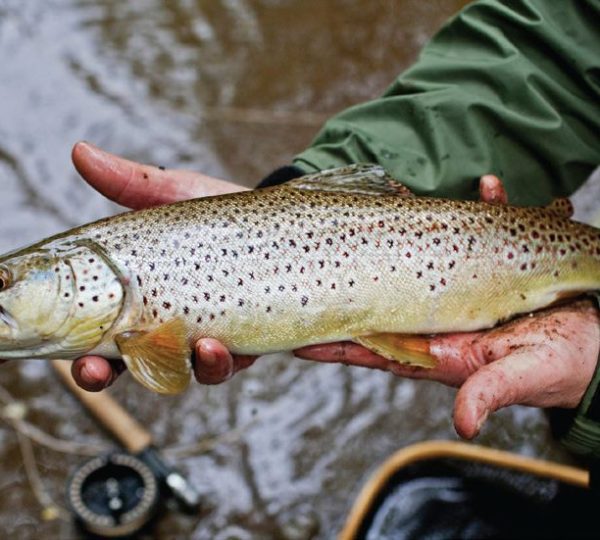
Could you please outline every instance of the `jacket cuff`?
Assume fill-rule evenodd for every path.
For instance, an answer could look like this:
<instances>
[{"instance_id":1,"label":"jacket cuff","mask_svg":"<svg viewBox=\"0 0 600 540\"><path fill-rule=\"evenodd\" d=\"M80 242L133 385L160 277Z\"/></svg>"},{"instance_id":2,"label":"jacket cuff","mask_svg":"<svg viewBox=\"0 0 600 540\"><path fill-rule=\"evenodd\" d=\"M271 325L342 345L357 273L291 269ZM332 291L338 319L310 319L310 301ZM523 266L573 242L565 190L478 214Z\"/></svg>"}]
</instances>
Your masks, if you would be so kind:
<instances>
[{"instance_id":1,"label":"jacket cuff","mask_svg":"<svg viewBox=\"0 0 600 540\"><path fill-rule=\"evenodd\" d=\"M276 186L286 182L302 176L306 174L301 168L293 165L287 165L277 169L264 178L256 187L261 188Z\"/></svg>"},{"instance_id":2,"label":"jacket cuff","mask_svg":"<svg viewBox=\"0 0 600 540\"><path fill-rule=\"evenodd\" d=\"M590 457L600 458L600 358L588 387L568 429L561 439L561 442L571 451L578 454ZM595 293L594 297L600 309L600 293Z\"/></svg>"}]
</instances>

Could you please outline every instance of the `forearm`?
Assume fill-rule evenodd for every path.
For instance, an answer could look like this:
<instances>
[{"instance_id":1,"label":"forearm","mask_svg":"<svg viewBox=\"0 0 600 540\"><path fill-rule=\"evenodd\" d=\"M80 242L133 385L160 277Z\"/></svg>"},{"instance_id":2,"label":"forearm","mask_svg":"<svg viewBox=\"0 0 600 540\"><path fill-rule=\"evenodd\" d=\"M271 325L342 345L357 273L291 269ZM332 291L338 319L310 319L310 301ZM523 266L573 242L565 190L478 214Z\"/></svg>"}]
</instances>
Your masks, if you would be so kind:
<instances>
[{"instance_id":1,"label":"forearm","mask_svg":"<svg viewBox=\"0 0 600 540\"><path fill-rule=\"evenodd\" d=\"M427 45L415 65L402 74L381 98L351 108L330 119L308 149L297 156L294 164L307 172L358 162L377 162L417 193L466 198L476 198L478 177L489 172L499 175L507 188L511 202L519 204L539 204L573 192L600 162L600 84L593 74L600 70L600 34L593 26L600 14L597 1L563 2L528 0L512 3L510 8L495 0L474 2L454 18Z\"/></svg>"}]
</instances>

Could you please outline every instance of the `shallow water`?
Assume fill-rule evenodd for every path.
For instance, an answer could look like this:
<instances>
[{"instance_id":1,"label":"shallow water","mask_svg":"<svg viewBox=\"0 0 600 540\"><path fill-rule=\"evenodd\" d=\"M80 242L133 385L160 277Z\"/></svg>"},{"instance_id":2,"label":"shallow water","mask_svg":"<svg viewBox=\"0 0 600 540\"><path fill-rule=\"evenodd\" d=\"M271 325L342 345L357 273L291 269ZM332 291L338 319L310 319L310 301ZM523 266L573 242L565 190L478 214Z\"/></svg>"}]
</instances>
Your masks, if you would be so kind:
<instances>
[{"instance_id":1,"label":"shallow water","mask_svg":"<svg viewBox=\"0 0 600 540\"><path fill-rule=\"evenodd\" d=\"M0 0L0 252L120 210L80 182L69 161L70 146L83 138L129 158L170 167L189 168L251 185L306 146L324 118L348 105L380 94L396 75L413 60L422 44L463 1L345 0L187 0L123 2L116 0ZM454 391L430 383L403 381L382 373L333 365L316 365L281 355L263 359L247 372L216 388L195 387L178 398L158 398L123 376L113 392L152 431L159 447L168 448L242 430L238 435L194 456L175 460L204 494L204 509L194 517L167 510L155 526L155 538L330 538L338 530L360 485L377 464L398 447L426 439L455 439L450 416ZM0 383L28 407L28 420L57 437L106 445L111 442L59 383L46 362L22 362L0 368ZM44 520L26 477L16 435L4 422L0 427L0 532L16 538L77 537L69 522ZM542 412L517 406L494 416L477 442L534 456L564 460L568 457L551 441ZM83 458L34 447L47 493L62 505L66 477Z\"/></svg>"}]
</instances>

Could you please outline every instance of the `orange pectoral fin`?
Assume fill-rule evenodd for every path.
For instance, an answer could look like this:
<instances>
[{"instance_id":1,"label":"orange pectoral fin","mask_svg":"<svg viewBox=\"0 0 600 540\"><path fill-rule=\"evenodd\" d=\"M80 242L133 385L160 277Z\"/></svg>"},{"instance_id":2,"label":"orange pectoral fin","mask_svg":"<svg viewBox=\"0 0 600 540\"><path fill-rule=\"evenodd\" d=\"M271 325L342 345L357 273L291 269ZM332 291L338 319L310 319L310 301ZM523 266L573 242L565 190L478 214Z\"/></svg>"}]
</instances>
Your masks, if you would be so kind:
<instances>
[{"instance_id":1,"label":"orange pectoral fin","mask_svg":"<svg viewBox=\"0 0 600 540\"><path fill-rule=\"evenodd\" d=\"M185 323L179 319L174 319L163 324L150 332L128 333L117 336L115 340L125 363L135 379L149 389L162 394L176 394L182 392L188 386L191 372L191 351L187 339Z\"/></svg>"},{"instance_id":2,"label":"orange pectoral fin","mask_svg":"<svg viewBox=\"0 0 600 540\"><path fill-rule=\"evenodd\" d=\"M436 359L430 354L429 340L424 337L406 334L383 333L366 336L355 337L354 341L375 353L389 360L405 364L427 368L432 368L436 366Z\"/></svg>"}]
</instances>

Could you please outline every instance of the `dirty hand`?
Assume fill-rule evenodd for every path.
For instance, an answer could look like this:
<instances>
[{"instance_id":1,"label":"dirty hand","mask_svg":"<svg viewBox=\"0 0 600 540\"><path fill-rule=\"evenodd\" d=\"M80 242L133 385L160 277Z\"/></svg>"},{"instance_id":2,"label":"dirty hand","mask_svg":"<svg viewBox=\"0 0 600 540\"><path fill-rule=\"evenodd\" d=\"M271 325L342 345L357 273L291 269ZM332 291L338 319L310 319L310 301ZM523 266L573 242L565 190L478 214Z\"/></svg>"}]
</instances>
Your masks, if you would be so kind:
<instances>
[{"instance_id":1,"label":"dirty hand","mask_svg":"<svg viewBox=\"0 0 600 540\"><path fill-rule=\"evenodd\" d=\"M455 404L454 419L457 432L465 438L475 437L489 413L513 403L544 407L555 406L574 407L578 404L593 374L600 350L600 325L597 311L590 302L578 302L521 319L488 332L433 336L430 341L430 350L439 363L434 369L408 367L384 359L353 343L339 343L307 347L294 352L300 357L325 362L337 362L386 370L400 376L429 379L460 387ZM130 162L103 152L88 144L80 143L73 149L73 160L78 171L92 186L112 200L132 208L139 208L190 198L244 190L238 185L188 171L167 171ZM213 384L225 381L238 371L252 364L254 357L234 356L218 341L209 338L198 340L195 350L195 376L200 383ZM85 357L73 362L73 373L77 383L89 390L99 390L111 384L123 369L122 363L111 363L99 357ZM481 198L488 202L506 204L506 195L500 181L495 176L483 176L480 183Z\"/></svg>"},{"instance_id":2,"label":"dirty hand","mask_svg":"<svg viewBox=\"0 0 600 540\"><path fill-rule=\"evenodd\" d=\"M351 342L303 348L294 352L302 358L326 362L339 362L351 365L382 369L403 377L434 380L452 386L460 387L455 400L454 423L459 436L470 439L477 435L482 425L491 412L510 405L519 404L541 407L558 407L573 408L578 405L593 375L600 352L600 318L592 300L584 300L542 311L530 316L526 316L490 331L432 336L429 341L430 354L437 359L437 367L430 369L407 366L385 359Z\"/></svg>"}]
</instances>

